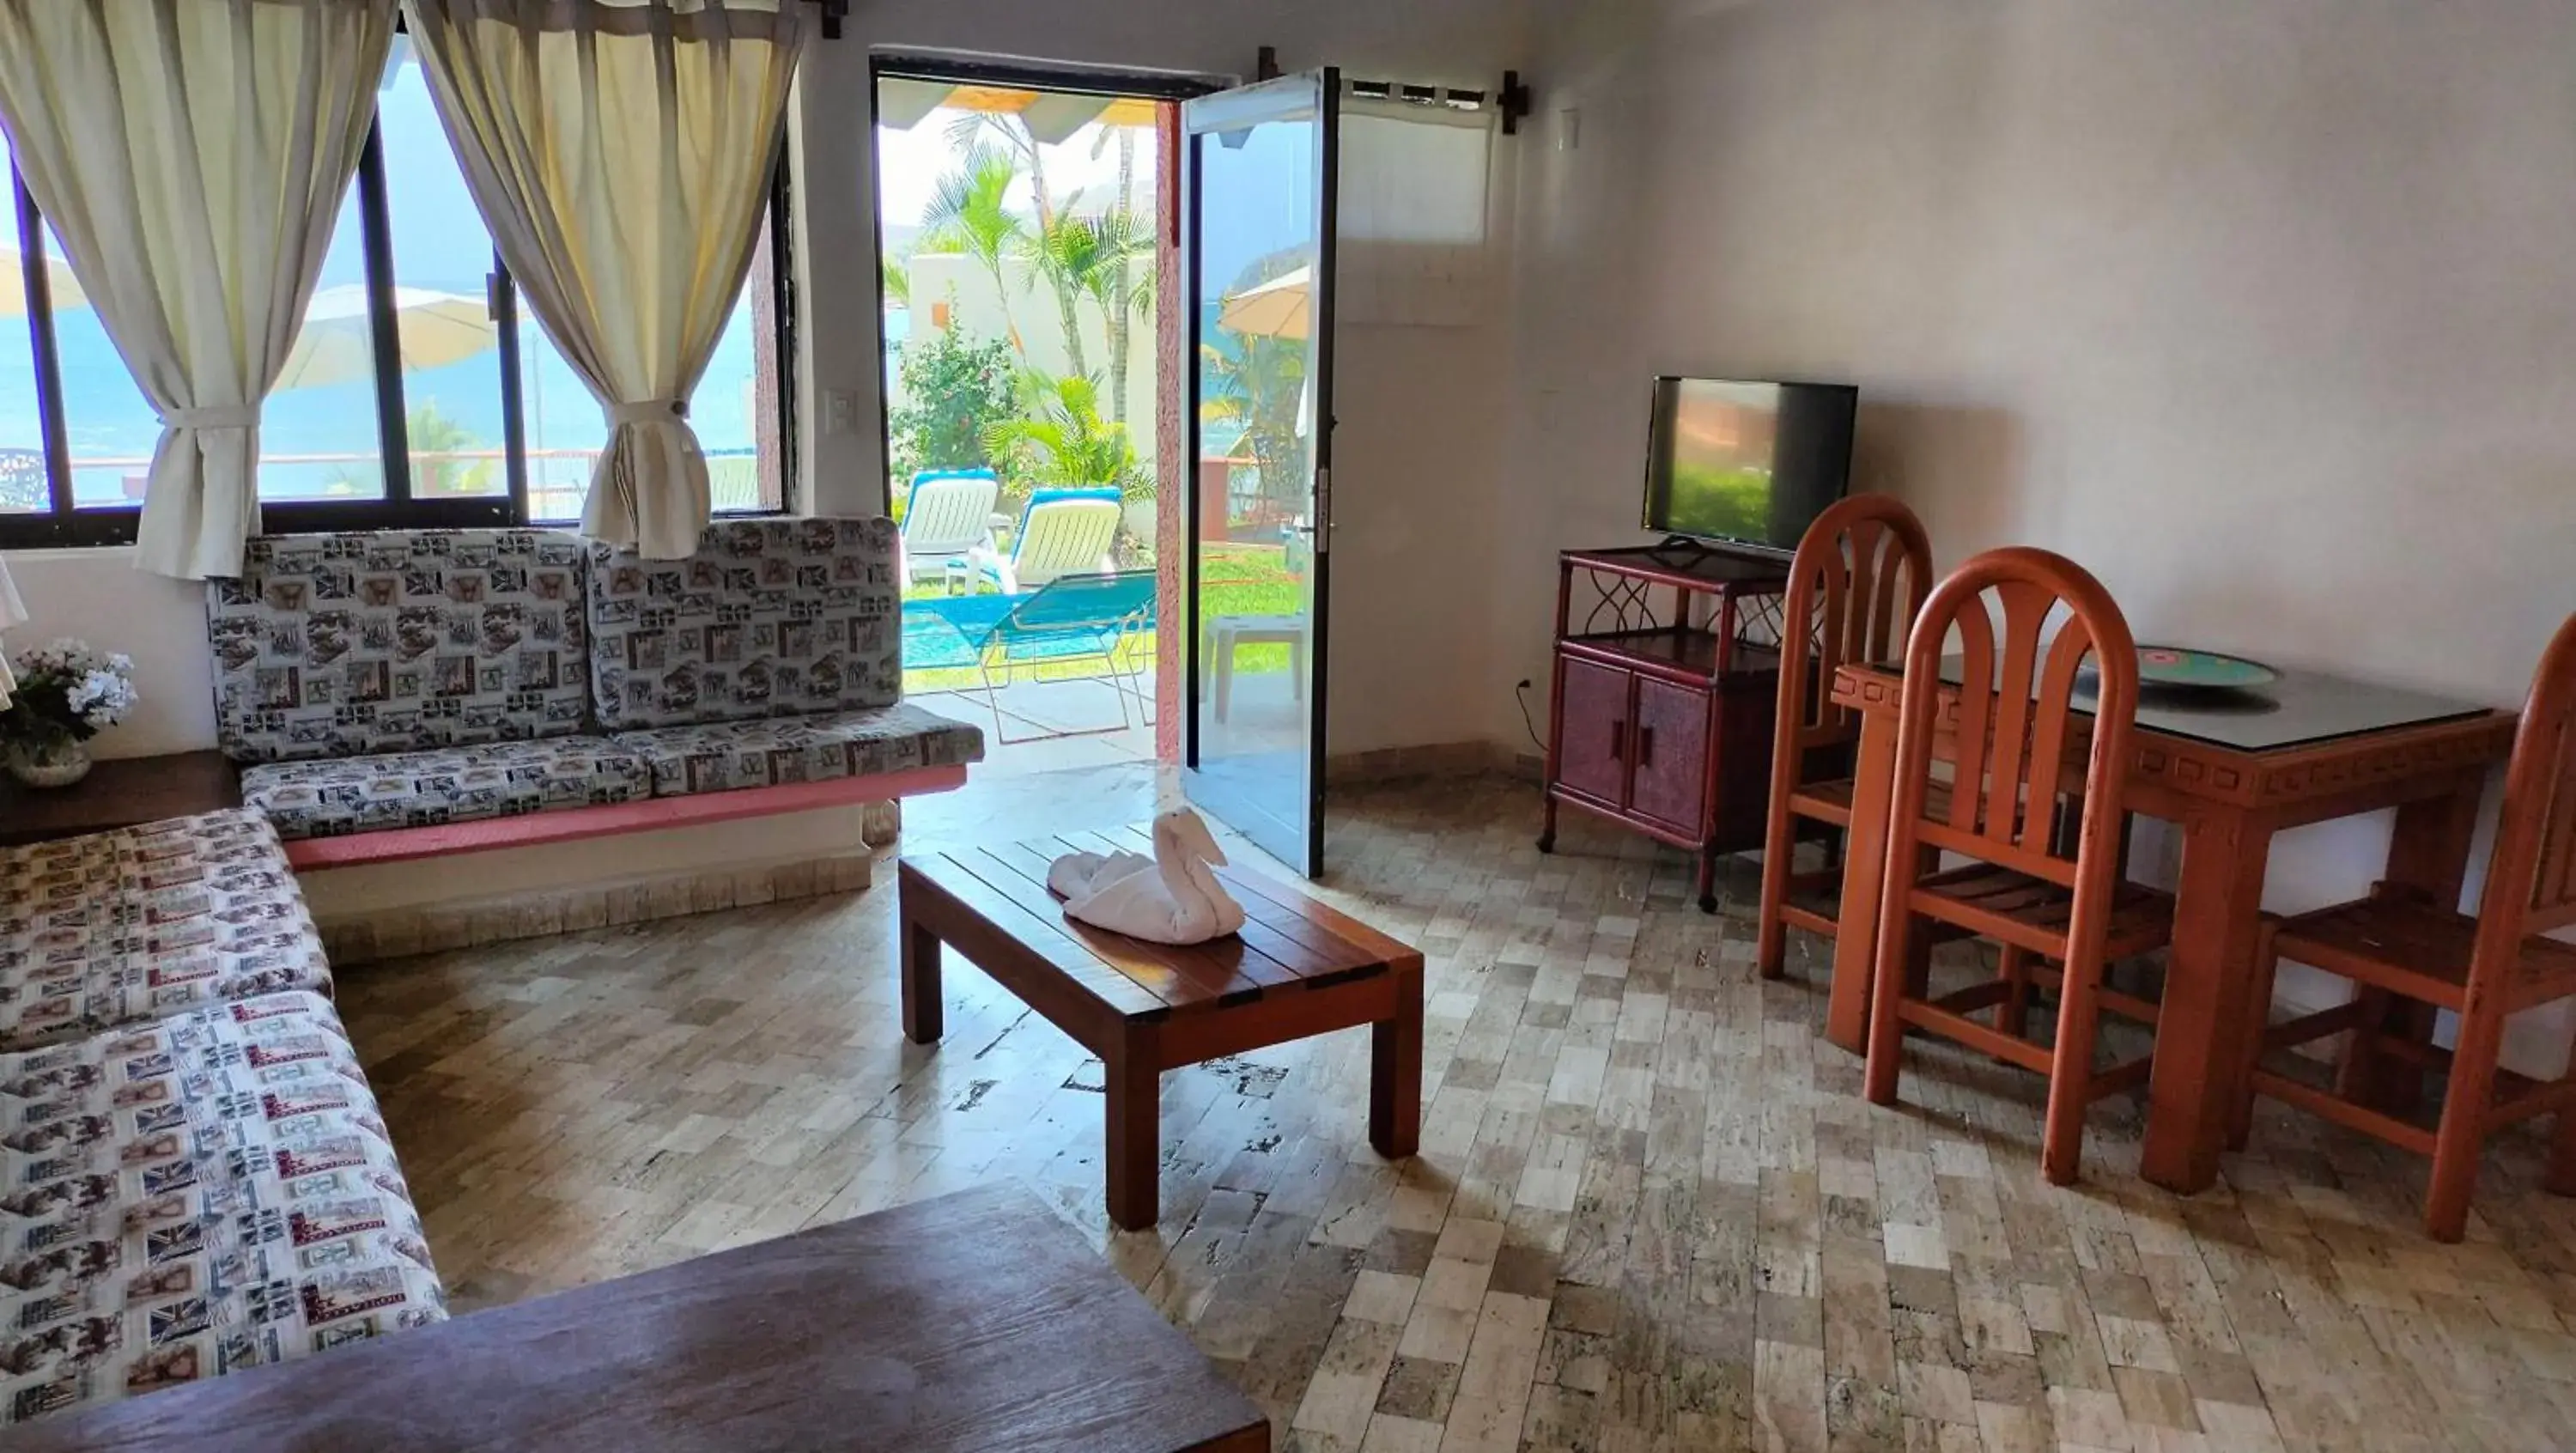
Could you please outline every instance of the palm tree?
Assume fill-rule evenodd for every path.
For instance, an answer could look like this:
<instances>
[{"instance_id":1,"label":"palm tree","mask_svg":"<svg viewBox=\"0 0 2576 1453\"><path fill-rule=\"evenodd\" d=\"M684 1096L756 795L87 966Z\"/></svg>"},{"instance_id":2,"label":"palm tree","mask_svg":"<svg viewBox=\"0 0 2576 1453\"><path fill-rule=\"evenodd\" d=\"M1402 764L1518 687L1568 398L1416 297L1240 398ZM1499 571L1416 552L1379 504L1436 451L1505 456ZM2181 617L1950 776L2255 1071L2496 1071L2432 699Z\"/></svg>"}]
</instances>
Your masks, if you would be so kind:
<instances>
[{"instance_id":1,"label":"palm tree","mask_svg":"<svg viewBox=\"0 0 2576 1453\"><path fill-rule=\"evenodd\" d=\"M1109 385L1111 418L1126 423L1133 321L1151 316L1154 307L1156 275L1151 263L1140 271L1132 265L1139 258L1151 259L1157 245L1151 224L1124 210L1104 217L1094 224L1099 240L1099 263L1083 277L1084 289L1104 312L1109 352Z\"/></svg>"},{"instance_id":2,"label":"palm tree","mask_svg":"<svg viewBox=\"0 0 2576 1453\"><path fill-rule=\"evenodd\" d=\"M958 169L939 177L924 216L928 231L918 251L962 253L974 257L994 280L1013 348L1025 352L1011 309L1004 262L1018 250L1026 233L1025 223L1006 207L1007 194L1019 175L1018 164L1009 154L988 146L977 146L966 155Z\"/></svg>"},{"instance_id":3,"label":"palm tree","mask_svg":"<svg viewBox=\"0 0 2576 1453\"><path fill-rule=\"evenodd\" d=\"M1241 426L1258 470L1262 497L1283 506L1293 506L1303 494L1304 479L1289 468L1303 450L1297 427L1306 381L1307 348L1304 340L1248 335L1234 339L1235 352L1203 344L1203 379L1207 386L1201 405L1202 419L1233 422Z\"/></svg>"},{"instance_id":4,"label":"palm tree","mask_svg":"<svg viewBox=\"0 0 2576 1453\"><path fill-rule=\"evenodd\" d=\"M418 495L478 495L490 491L493 464L488 460L466 463L455 455L487 446L461 423L444 414L433 397L414 405L406 415L405 432Z\"/></svg>"},{"instance_id":5,"label":"palm tree","mask_svg":"<svg viewBox=\"0 0 2576 1453\"><path fill-rule=\"evenodd\" d=\"M1039 232L1022 240L1022 256L1031 266L1032 282L1042 277L1056 294L1071 370L1076 375L1090 374L1080 325L1079 300L1093 291L1093 280L1107 264L1100 227L1089 219L1059 214L1053 220L1041 222Z\"/></svg>"},{"instance_id":6,"label":"palm tree","mask_svg":"<svg viewBox=\"0 0 2576 1453\"><path fill-rule=\"evenodd\" d=\"M1107 340L1111 357L1111 417L1125 423L1127 416L1129 356L1134 319L1152 316L1155 273L1149 262L1141 277L1134 276L1133 259L1154 254L1156 241L1152 226L1134 211L1136 127L1122 126L1104 127L1092 150L1095 160L1114 139L1117 149L1116 205L1107 220L1116 231L1115 264L1103 286L1093 289L1106 314Z\"/></svg>"},{"instance_id":7,"label":"palm tree","mask_svg":"<svg viewBox=\"0 0 2576 1453\"><path fill-rule=\"evenodd\" d=\"M1125 425L1101 418L1096 380L1088 376L1054 377L1028 369L1021 376L1022 405L1019 416L988 425L983 438L989 454L1012 461L1012 478L1041 486L1115 486L1130 496L1139 494L1147 482Z\"/></svg>"},{"instance_id":8,"label":"palm tree","mask_svg":"<svg viewBox=\"0 0 2576 1453\"><path fill-rule=\"evenodd\" d=\"M911 304L911 294L908 259L886 256L881 263L882 289L885 301L908 309Z\"/></svg>"}]
</instances>

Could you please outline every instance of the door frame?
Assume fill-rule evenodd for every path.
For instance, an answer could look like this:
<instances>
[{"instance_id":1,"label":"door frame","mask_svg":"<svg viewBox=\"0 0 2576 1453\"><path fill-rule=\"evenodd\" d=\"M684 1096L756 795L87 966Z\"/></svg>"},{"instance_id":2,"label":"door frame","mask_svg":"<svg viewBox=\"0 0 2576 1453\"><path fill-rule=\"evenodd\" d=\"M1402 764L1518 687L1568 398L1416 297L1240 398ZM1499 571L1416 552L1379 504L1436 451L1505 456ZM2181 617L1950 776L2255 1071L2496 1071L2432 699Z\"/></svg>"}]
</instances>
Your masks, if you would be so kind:
<instances>
[{"instance_id":1,"label":"door frame","mask_svg":"<svg viewBox=\"0 0 2576 1453\"><path fill-rule=\"evenodd\" d=\"M1337 263L1339 128L1343 83L1339 67L1326 66L1254 82L1196 98L1183 106L1178 197L1183 233L1184 328L1192 346L1184 363L1183 427L1188 440L1189 481L1184 520L1183 598L1186 720L1181 739L1181 765L1187 781L1199 771L1202 628L1198 562L1204 522L1197 476L1200 449L1201 377L1196 352L1203 271L1197 215L1201 146L1233 111L1268 112L1285 93L1316 94L1317 252L1313 268L1307 386L1315 400L1310 447L1313 541L1310 556L1306 700L1308 764L1304 859L1286 865L1312 878L1322 872L1327 748L1333 417L1334 273ZM1201 124L1193 126L1189 108L1201 108ZM1247 126L1267 117L1246 116Z\"/></svg>"}]
</instances>

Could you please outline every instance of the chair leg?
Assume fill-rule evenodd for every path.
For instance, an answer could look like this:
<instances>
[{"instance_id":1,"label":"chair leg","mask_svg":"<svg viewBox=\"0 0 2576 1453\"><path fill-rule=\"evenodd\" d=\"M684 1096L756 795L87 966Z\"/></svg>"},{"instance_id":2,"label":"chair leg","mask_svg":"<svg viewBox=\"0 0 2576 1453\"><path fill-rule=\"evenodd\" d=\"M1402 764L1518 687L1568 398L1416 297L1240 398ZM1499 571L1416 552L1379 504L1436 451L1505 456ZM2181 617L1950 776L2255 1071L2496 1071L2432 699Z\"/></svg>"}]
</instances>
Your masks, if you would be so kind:
<instances>
[{"instance_id":1,"label":"chair leg","mask_svg":"<svg viewBox=\"0 0 2576 1453\"><path fill-rule=\"evenodd\" d=\"M2462 1017L2449 1071L2448 1087L2437 1132L2429 1195L2425 1213L2427 1233L2437 1241L2456 1242L2462 1239L2487 1129L2503 1025L2502 1015L2489 1006L2472 1002Z\"/></svg>"},{"instance_id":2,"label":"chair leg","mask_svg":"<svg viewBox=\"0 0 2576 1453\"><path fill-rule=\"evenodd\" d=\"M1214 682L1213 695L1214 719L1221 724L1229 718L1235 652L1236 648L1230 633L1220 632L1216 637L1214 653Z\"/></svg>"},{"instance_id":3,"label":"chair leg","mask_svg":"<svg viewBox=\"0 0 2576 1453\"><path fill-rule=\"evenodd\" d=\"M1998 1008L1997 1029L2015 1038L2027 1038L2027 1013L2032 993L2029 950L2013 945L2003 945L1999 960L1999 976L2008 986L2007 995Z\"/></svg>"},{"instance_id":4,"label":"chair leg","mask_svg":"<svg viewBox=\"0 0 2576 1453\"><path fill-rule=\"evenodd\" d=\"M1780 912L1794 869L1795 834L1793 816L1784 806L1775 804L1770 814L1763 856L1756 960L1759 978L1776 980L1785 976L1785 923Z\"/></svg>"},{"instance_id":5,"label":"chair leg","mask_svg":"<svg viewBox=\"0 0 2576 1453\"><path fill-rule=\"evenodd\" d=\"M2050 1185L2074 1184L2079 1174L2084 1124L2092 1097L2093 1062L2099 1015L2098 997L2102 963L2098 955L2070 954L2062 974L2057 1028L2050 1073L2042 1151L2042 1173Z\"/></svg>"},{"instance_id":6,"label":"chair leg","mask_svg":"<svg viewBox=\"0 0 2576 1453\"><path fill-rule=\"evenodd\" d=\"M1899 1007L1907 992L1907 981L1913 960L1912 941L1918 936L1912 911L1903 898L1891 893L1898 911L1883 914L1875 958L1865 1073L1865 1093L1870 1102L1881 1105L1895 1104L1899 1080L1903 1032Z\"/></svg>"},{"instance_id":7,"label":"chair leg","mask_svg":"<svg viewBox=\"0 0 2576 1453\"><path fill-rule=\"evenodd\" d=\"M2277 923L2267 918L2259 928L2253 968L2252 993L2248 1000L2246 1042L2237 1056L2226 1143L2229 1150L2242 1150L2249 1142L2255 1095L2253 1076L2263 1056L2278 966Z\"/></svg>"}]
</instances>

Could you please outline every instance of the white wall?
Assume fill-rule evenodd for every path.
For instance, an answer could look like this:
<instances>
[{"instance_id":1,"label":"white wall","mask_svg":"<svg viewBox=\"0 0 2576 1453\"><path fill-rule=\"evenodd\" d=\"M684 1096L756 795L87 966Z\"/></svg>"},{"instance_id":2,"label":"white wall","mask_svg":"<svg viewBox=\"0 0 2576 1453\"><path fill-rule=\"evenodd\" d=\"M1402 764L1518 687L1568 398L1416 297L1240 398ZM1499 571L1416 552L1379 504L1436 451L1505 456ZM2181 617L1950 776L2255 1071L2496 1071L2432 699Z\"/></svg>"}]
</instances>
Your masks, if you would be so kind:
<instances>
[{"instance_id":1,"label":"white wall","mask_svg":"<svg viewBox=\"0 0 2576 1453\"><path fill-rule=\"evenodd\" d=\"M1022 345L1014 357L1018 364L1061 378L1074 373L1060 308L1050 287L1034 277L1034 267L1022 258L1005 258L1002 287L978 260L966 254L915 254L908 267L912 296L910 344L922 344L945 332L933 321L936 304L950 304L948 328L976 345L1009 340L1015 328ZM1131 442L1149 465L1156 451L1157 337L1150 317L1139 316L1129 332L1126 412ZM1076 315L1091 372L1099 381L1103 414L1107 414L1111 372L1107 317L1087 298ZM890 378L888 408L901 407L906 400L899 378Z\"/></svg>"},{"instance_id":2,"label":"white wall","mask_svg":"<svg viewBox=\"0 0 2576 1453\"><path fill-rule=\"evenodd\" d=\"M30 624L10 632L0 646L13 652L62 636L79 637L104 650L132 655L140 700L134 716L92 741L93 754L103 759L203 749L215 745L210 663L206 646L204 586L134 571L130 547L7 552L4 562L31 616Z\"/></svg>"},{"instance_id":3,"label":"white wall","mask_svg":"<svg viewBox=\"0 0 2576 1453\"><path fill-rule=\"evenodd\" d=\"M1544 552L1558 543L1620 537L1634 516L1644 379L1660 371L1851 379L1865 399L1857 487L1891 489L1921 509L1943 564L2007 541L2058 548L2101 575L2145 639L2171 639L2512 704L2576 588L2576 84L2576 8L2554 0L1805 0L1780 0L1565 27L1542 40L1543 111L1582 108L1581 147L1534 154L1522 240L1521 432L1511 512L1531 522L1498 579L1496 686L1545 664ZM2291 908L2365 888L2385 846L2385 819L2296 833L2275 852L2272 903ZM2555 1063L2566 1035L2550 1024L2516 1045L2526 1063Z\"/></svg>"}]
</instances>

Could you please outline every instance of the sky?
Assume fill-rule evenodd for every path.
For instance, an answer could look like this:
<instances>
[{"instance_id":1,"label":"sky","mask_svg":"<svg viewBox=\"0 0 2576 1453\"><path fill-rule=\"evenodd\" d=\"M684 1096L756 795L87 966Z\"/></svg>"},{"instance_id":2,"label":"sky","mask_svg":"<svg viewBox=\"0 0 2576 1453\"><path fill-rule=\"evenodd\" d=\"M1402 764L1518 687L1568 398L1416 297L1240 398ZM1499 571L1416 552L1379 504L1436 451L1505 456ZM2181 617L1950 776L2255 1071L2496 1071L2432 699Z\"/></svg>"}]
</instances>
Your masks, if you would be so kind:
<instances>
[{"instance_id":1,"label":"sky","mask_svg":"<svg viewBox=\"0 0 2576 1453\"><path fill-rule=\"evenodd\" d=\"M1260 258L1312 240L1314 225L1314 137L1311 123L1280 123L1257 128L1239 148L1210 144L1201 228L1209 302L1234 286L1244 269ZM877 127L881 215L889 232L921 226L940 178L963 162L947 133L951 121L967 113L942 107L908 130ZM1081 191L1086 208L1104 205L1115 194L1117 155L1114 142L1092 155L1105 128L1094 123L1059 145L1041 148L1050 185L1060 200ZM1152 205L1158 138L1139 129L1137 205ZM1032 184L1023 177L1005 203L1024 216L1035 216Z\"/></svg>"},{"instance_id":2,"label":"sky","mask_svg":"<svg viewBox=\"0 0 2576 1453\"><path fill-rule=\"evenodd\" d=\"M943 106L907 131L878 126L879 180L883 220L891 227L921 227L940 177L957 166L959 155L946 136L949 123L967 113ZM1081 129L1064 143L1040 148L1047 176L1060 202L1081 189L1086 210L1104 207L1116 195L1117 151L1114 141L1092 154L1106 129L1096 123ZM1151 131L1139 128L1135 195L1140 206L1154 196L1156 139ZM1033 186L1024 175L1006 199L1011 209L1033 217L1035 210Z\"/></svg>"}]
</instances>

